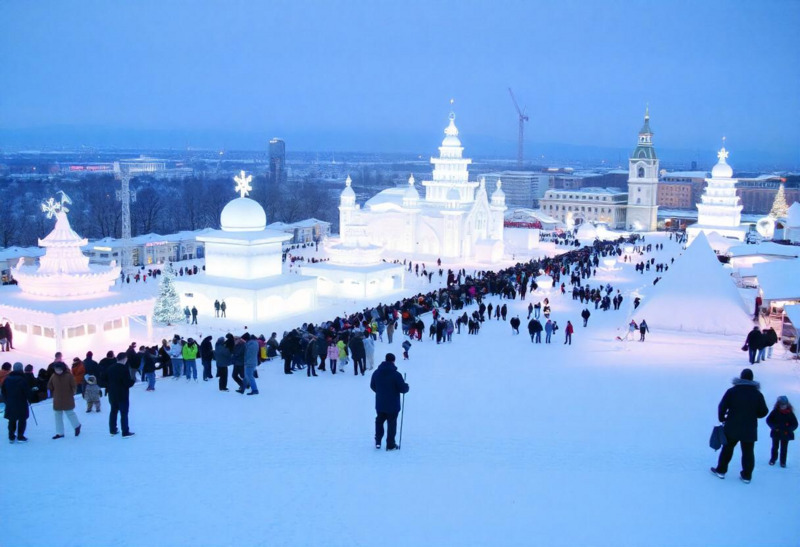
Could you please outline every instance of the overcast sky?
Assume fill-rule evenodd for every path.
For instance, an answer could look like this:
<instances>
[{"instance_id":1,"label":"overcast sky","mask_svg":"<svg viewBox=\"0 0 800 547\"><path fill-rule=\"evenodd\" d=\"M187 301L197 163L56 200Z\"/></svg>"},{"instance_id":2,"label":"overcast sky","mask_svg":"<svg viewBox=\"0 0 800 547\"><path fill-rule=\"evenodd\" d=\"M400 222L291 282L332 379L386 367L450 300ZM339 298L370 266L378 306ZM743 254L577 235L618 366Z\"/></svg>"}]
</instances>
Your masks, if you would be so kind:
<instances>
[{"instance_id":1,"label":"overcast sky","mask_svg":"<svg viewBox=\"0 0 800 547\"><path fill-rule=\"evenodd\" d=\"M0 1L0 145L113 145L264 149L269 136L285 136L289 150L432 151L440 139L452 97L465 146L472 150L515 155L517 117L507 89L512 86L521 106L527 108L526 146L532 155L543 143L633 147L648 102L657 147L713 153L725 134L732 158L768 153L797 164L800 147L800 2L794 0L722 1L483 1L218 1L40 1Z\"/></svg>"}]
</instances>

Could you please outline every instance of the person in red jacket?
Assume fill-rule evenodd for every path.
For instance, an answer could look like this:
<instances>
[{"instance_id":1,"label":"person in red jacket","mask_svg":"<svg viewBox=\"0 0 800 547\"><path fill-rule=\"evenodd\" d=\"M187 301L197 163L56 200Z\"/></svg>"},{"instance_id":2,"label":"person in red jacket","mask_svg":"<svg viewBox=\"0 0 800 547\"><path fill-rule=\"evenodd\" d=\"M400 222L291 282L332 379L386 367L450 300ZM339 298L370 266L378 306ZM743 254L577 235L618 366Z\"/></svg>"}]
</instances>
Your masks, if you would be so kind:
<instances>
[{"instance_id":1,"label":"person in red jacket","mask_svg":"<svg viewBox=\"0 0 800 547\"><path fill-rule=\"evenodd\" d=\"M784 469L786 466L787 454L789 441L795 438L794 432L798 426L798 421L786 396L781 396L777 398L775 406L767 418L767 423L771 429L772 447L769 465L774 465L778 457L778 452L780 447L780 466Z\"/></svg>"},{"instance_id":2,"label":"person in red jacket","mask_svg":"<svg viewBox=\"0 0 800 547\"><path fill-rule=\"evenodd\" d=\"M571 345L572 333L573 335L574 329L570 321L567 321L567 324L565 328L565 340L564 344L568 344Z\"/></svg>"}]
</instances>

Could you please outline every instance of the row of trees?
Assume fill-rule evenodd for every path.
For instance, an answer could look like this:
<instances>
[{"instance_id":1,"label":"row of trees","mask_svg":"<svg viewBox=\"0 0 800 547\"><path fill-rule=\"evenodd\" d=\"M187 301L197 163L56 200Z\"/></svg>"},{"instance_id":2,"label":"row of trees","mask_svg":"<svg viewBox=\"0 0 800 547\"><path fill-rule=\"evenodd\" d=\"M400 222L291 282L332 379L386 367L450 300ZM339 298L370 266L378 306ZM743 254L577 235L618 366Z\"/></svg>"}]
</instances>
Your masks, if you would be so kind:
<instances>
[{"instance_id":1,"label":"row of trees","mask_svg":"<svg viewBox=\"0 0 800 547\"><path fill-rule=\"evenodd\" d=\"M73 200L69 215L72 228L84 237L92 239L121 236L121 206L116 196L120 185L111 175L101 174L79 179L56 176L44 179L21 179L0 178L0 189L3 197L0 201L0 247L37 245L37 238L44 237L52 228L54 222L41 213L40 203L62 190ZM150 233L166 234L209 227L218 228L221 211L228 202L236 197L231 177L214 176L164 180L147 177L134 178L130 186L136 193L136 199L131 205L131 228L133 236ZM293 222L312 217L334 223L338 220L337 196L318 181L306 180L279 185L269 182L264 175L254 178L253 191L249 197L259 202L266 210L268 222Z\"/></svg>"}]
</instances>

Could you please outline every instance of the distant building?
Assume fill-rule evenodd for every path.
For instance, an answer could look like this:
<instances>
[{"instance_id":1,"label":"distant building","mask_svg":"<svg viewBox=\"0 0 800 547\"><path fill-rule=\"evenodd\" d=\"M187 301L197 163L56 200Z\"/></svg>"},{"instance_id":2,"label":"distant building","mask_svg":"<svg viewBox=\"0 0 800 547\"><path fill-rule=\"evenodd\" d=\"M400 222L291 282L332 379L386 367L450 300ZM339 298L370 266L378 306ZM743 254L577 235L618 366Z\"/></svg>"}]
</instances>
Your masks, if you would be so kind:
<instances>
[{"instance_id":1,"label":"distant building","mask_svg":"<svg viewBox=\"0 0 800 547\"><path fill-rule=\"evenodd\" d=\"M705 180L711 174L706 171L694 171L682 171L670 172L662 171L660 179L658 197L658 205L669 208L686 209L692 209L699 202L706 183ZM687 186L689 190L688 204L686 204L686 197Z\"/></svg>"},{"instance_id":2,"label":"distant building","mask_svg":"<svg viewBox=\"0 0 800 547\"><path fill-rule=\"evenodd\" d=\"M331 224L327 222L313 218L308 219L293 223L276 222L268 225L267 228L272 230L281 231L292 235L292 239L286 242L292 244L298 244L319 242L329 236Z\"/></svg>"},{"instance_id":3,"label":"distant building","mask_svg":"<svg viewBox=\"0 0 800 547\"><path fill-rule=\"evenodd\" d=\"M548 190L541 202L541 212L564 223L571 228L590 221L606 223L611 228L626 228L626 210L628 203L628 193L620 188L585 188L578 190Z\"/></svg>"},{"instance_id":4,"label":"distant building","mask_svg":"<svg viewBox=\"0 0 800 547\"><path fill-rule=\"evenodd\" d=\"M538 206L540 199L544 197L546 191L553 187L553 175L549 173L542 173L527 171L502 171L489 173L483 175L487 184L491 187L495 186L498 180L502 180L502 187L506 197L506 205L511 207L534 208Z\"/></svg>"},{"instance_id":5,"label":"distant building","mask_svg":"<svg viewBox=\"0 0 800 547\"><path fill-rule=\"evenodd\" d=\"M282 139L274 138L269 141L269 158L270 180L276 183L284 183L286 180L286 166L285 143Z\"/></svg>"},{"instance_id":6,"label":"distant building","mask_svg":"<svg viewBox=\"0 0 800 547\"><path fill-rule=\"evenodd\" d=\"M770 211L776 195L781 184L784 179L780 176L776 175L764 175L754 178L739 178L737 185L737 193L741 199L744 213L761 214L766 214ZM790 204L796 201L800 201L800 189L796 188L791 188L787 186L785 189L785 200Z\"/></svg>"},{"instance_id":7,"label":"distant building","mask_svg":"<svg viewBox=\"0 0 800 547\"><path fill-rule=\"evenodd\" d=\"M694 205L692 198L692 182L666 182L661 181L658 186L658 195L657 202L659 207L665 207L673 209L691 209Z\"/></svg>"}]
</instances>

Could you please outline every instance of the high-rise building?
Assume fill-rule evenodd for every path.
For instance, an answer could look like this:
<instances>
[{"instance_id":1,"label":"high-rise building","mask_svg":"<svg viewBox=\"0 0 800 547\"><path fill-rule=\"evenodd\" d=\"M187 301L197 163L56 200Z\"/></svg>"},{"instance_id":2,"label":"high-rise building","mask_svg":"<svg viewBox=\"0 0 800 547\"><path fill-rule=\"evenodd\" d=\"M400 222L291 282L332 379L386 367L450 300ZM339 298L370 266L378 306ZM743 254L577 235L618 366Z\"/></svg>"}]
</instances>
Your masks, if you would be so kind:
<instances>
[{"instance_id":1,"label":"high-rise building","mask_svg":"<svg viewBox=\"0 0 800 547\"><path fill-rule=\"evenodd\" d=\"M539 200L544 197L546 191L552 187L554 176L549 173L542 173L527 171L503 171L487 173L483 175L489 188L495 186L498 180L502 180L502 188L506 198L506 205L510 207L535 208L539 206Z\"/></svg>"},{"instance_id":2,"label":"high-rise building","mask_svg":"<svg viewBox=\"0 0 800 547\"><path fill-rule=\"evenodd\" d=\"M269 141L269 159L270 179L272 182L280 184L286 182L285 149L285 143L282 139L274 138Z\"/></svg>"}]
</instances>

